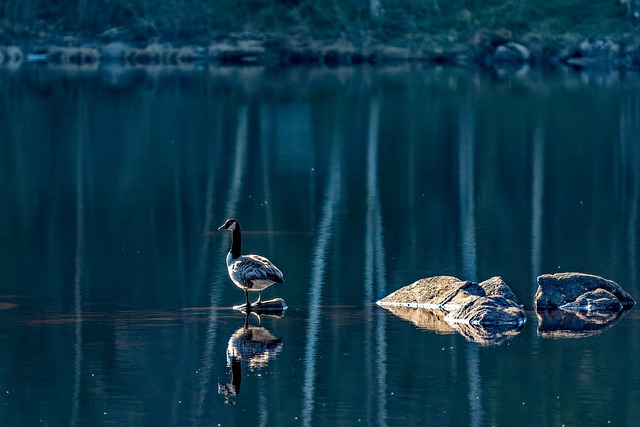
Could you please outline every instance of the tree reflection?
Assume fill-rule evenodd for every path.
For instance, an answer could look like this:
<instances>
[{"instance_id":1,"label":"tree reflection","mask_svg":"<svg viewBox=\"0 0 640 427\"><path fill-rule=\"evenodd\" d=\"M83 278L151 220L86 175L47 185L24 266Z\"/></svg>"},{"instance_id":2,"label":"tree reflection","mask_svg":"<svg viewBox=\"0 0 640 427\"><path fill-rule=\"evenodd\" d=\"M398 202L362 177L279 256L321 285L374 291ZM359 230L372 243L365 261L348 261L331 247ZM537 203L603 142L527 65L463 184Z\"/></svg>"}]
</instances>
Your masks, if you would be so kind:
<instances>
[{"instance_id":1,"label":"tree reflection","mask_svg":"<svg viewBox=\"0 0 640 427\"><path fill-rule=\"evenodd\" d=\"M47 383L29 394L62 406L60 424L81 423L94 414L82 405L93 399L102 403L127 384L127 403L152 400L136 387L142 375L158 393L157 418L184 410L194 425L207 418L215 381L212 361L226 343L219 310L207 309L194 324L163 330L148 347L128 345L138 338L130 328L118 326L97 333L87 326L87 305L149 307L218 307L230 305L236 294L223 269L227 240L209 233L221 219L235 214L274 233L251 242L282 260L293 285L281 291L307 327L298 342L298 414L307 426L329 412L318 404L330 384L362 407L367 423L395 419L400 409L390 404L389 389L398 383L390 353L415 338L414 331L391 335L392 321L369 305L385 293L388 284L399 285L432 274L455 274L469 280L488 273L503 274L527 304L538 274L563 266L624 278L630 293L637 296L640 205L640 101L635 81L594 88L571 73L542 81L518 79L497 82L464 69L382 67L375 68L266 70L259 68L210 68L201 73L134 78L128 83L45 72L37 66L0 78L0 114L5 120L0 130L0 206L2 300L29 295L27 307L35 317L54 306L75 318L67 346L55 344L62 335L8 328L2 381L38 385L60 371L64 385ZM465 423L480 424L493 419L500 402L493 400L487 353L455 336L448 338L444 374L463 392L435 397L427 412L457 404ZM349 329L323 314L323 304L352 305L365 314L363 324ZM343 387L357 369L337 371L332 364L348 349L352 365L364 368L366 392ZM231 358L229 385L239 388L243 364ZM159 348L175 376L154 374ZM94 389L86 379L87 365L106 372ZM427 370L419 355L410 354L407 361L414 371ZM546 367L543 357L521 363L536 372ZM639 336L631 335L625 343L631 351L639 350ZM274 375L274 391L291 387L282 377ZM547 345L531 334L533 351ZM25 355L45 361L40 365L23 363ZM143 417L132 404L130 422ZM423 333L426 348L439 340ZM362 341L346 339L356 327ZM416 375L405 381L421 391ZM175 403L189 395L189 406ZM544 412L533 416L544 425ZM267 408L271 396L262 393ZM460 331L468 339L474 331Z\"/></svg>"},{"instance_id":2,"label":"tree reflection","mask_svg":"<svg viewBox=\"0 0 640 427\"><path fill-rule=\"evenodd\" d=\"M367 423L385 425L387 421L386 402L386 372L387 344L385 326L385 316L381 315L374 316L372 302L382 298L386 291L386 264L384 242L384 228L382 219L380 195L378 179L379 160L378 155L379 148L380 102L379 96L375 96L370 100L366 170L366 214L364 264L365 328L365 360L368 384L367 389ZM377 409L378 413L374 415L373 409Z\"/></svg>"}]
</instances>

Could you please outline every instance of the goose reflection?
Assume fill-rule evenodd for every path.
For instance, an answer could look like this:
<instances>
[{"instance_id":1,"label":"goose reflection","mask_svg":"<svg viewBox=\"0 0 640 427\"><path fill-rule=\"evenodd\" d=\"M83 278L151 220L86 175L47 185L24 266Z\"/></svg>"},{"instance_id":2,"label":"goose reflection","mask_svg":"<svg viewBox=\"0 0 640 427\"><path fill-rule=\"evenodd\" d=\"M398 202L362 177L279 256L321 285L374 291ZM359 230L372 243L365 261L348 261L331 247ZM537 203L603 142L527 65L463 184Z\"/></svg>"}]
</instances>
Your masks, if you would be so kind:
<instances>
[{"instance_id":1,"label":"goose reflection","mask_svg":"<svg viewBox=\"0 0 640 427\"><path fill-rule=\"evenodd\" d=\"M224 395L226 403L234 403L233 399L240 393L243 367L247 367L252 371L266 367L270 360L274 359L283 347L283 342L282 338L277 338L269 331L261 325L261 316L255 312L249 311L245 313L245 323L230 336L226 350L227 366L230 370L230 382L224 385L219 384L218 389L218 393ZM253 313L258 319L258 326L249 326L249 318Z\"/></svg>"}]
</instances>

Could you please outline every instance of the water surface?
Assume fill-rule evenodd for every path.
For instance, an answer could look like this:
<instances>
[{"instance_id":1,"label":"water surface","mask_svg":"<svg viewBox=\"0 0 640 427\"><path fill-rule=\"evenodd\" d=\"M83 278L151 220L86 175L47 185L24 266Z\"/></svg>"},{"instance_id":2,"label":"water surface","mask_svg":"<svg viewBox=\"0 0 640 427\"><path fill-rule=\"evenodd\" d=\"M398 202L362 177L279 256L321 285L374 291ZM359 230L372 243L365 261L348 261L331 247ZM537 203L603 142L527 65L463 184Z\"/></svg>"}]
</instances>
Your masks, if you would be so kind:
<instances>
[{"instance_id":1,"label":"water surface","mask_svg":"<svg viewBox=\"0 0 640 427\"><path fill-rule=\"evenodd\" d=\"M637 76L585 76L569 73L502 78L486 73L449 68L404 67L325 69L204 68L126 72L104 68L78 73L29 66L0 72L0 313L0 419L3 425L425 425L634 425L640 409L640 318L635 309L599 333L572 338L539 337L532 301L538 274L578 270L611 278L638 299L640 166L640 85ZM436 333L416 326L373 304L377 299L422 277L441 274L477 281L500 274L529 311L523 331L496 345L482 345L456 333ZM231 238L216 228L231 215L242 221L245 251L268 256L284 272L286 283L268 288L264 298L283 297L289 307L282 318L262 316L261 332L283 340L271 351L246 339L243 361L233 364L226 355L230 343L237 343L246 318L230 308L245 298L227 277L224 260ZM235 395L223 392L240 379Z\"/></svg>"}]
</instances>

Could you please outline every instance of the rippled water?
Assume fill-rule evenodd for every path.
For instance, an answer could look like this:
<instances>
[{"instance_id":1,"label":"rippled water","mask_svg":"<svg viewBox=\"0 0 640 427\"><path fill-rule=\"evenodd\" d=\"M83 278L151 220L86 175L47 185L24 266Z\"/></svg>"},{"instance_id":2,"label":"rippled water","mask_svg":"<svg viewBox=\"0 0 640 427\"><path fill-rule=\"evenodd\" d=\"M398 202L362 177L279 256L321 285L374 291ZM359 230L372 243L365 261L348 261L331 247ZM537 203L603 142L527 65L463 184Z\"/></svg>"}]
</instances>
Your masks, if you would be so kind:
<instances>
[{"instance_id":1,"label":"rippled water","mask_svg":"<svg viewBox=\"0 0 640 427\"><path fill-rule=\"evenodd\" d=\"M507 78L455 68L400 67L327 69L197 68L190 70L128 70L103 68L76 73L30 66L17 70L0 70L0 339L0 419L3 425L424 425L635 425L640 408L640 316L635 309L595 333L549 335L542 332L532 306L538 274L579 270L615 280L638 300L640 176L640 85L637 76L536 74ZM529 311L525 327L490 345L440 323L398 316L374 304L377 299L420 278L442 273L476 281L500 274ZM289 307L283 317L248 318L229 307L243 302L244 294L230 282L223 262L231 239L216 228L230 215L241 219L245 251L267 255L284 272L286 283L265 290L264 299L282 297Z\"/></svg>"}]
</instances>

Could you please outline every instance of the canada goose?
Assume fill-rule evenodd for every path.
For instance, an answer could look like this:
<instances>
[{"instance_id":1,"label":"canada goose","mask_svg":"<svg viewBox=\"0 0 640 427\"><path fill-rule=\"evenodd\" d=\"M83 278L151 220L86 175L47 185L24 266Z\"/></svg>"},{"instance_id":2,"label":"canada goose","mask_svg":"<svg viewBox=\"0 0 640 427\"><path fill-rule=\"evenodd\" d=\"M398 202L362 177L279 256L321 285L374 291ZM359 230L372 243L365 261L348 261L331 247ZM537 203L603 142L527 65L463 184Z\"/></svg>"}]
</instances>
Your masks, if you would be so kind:
<instances>
[{"instance_id":1,"label":"canada goose","mask_svg":"<svg viewBox=\"0 0 640 427\"><path fill-rule=\"evenodd\" d=\"M261 304L261 291L275 283L283 283L284 281L282 272L270 261L266 258L258 255L241 255L241 230L239 222L234 218L229 218L225 222L218 230L226 229L232 231L232 246L226 258L226 262L229 275L234 284L245 291L246 307L248 310L252 305L249 301L248 291L255 291L259 292L258 300L252 304L257 305Z\"/></svg>"}]
</instances>

